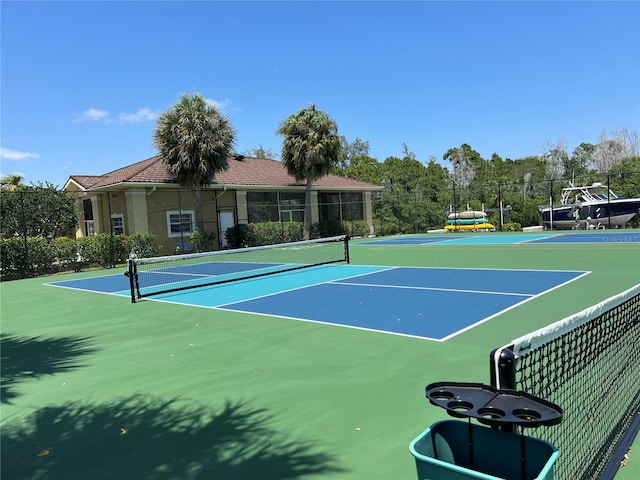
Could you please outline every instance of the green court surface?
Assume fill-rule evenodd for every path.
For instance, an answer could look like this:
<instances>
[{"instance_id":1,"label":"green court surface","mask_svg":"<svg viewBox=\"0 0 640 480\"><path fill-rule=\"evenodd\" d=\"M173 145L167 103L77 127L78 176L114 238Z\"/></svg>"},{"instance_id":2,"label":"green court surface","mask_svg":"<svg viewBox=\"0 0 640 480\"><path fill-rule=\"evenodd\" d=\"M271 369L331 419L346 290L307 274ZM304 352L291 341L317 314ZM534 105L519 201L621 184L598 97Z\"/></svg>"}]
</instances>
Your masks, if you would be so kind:
<instances>
[{"instance_id":1,"label":"green court surface","mask_svg":"<svg viewBox=\"0 0 640 480\"><path fill-rule=\"evenodd\" d=\"M350 260L355 265L375 265L589 271L587 275L503 313L442 343L433 341L288 319L151 301L130 304L130 298L45 286L48 282L124 272L123 268L1 283L2 379L2 480L66 479L277 479L396 480L416 478L416 467L407 445L435 421L447 419L446 413L425 400L424 386L435 381L489 382L489 352L517 337L561 319L640 283L640 242L520 244L492 244L360 245L354 240ZM640 449L638 445L615 480L640 479Z\"/></svg>"}]
</instances>

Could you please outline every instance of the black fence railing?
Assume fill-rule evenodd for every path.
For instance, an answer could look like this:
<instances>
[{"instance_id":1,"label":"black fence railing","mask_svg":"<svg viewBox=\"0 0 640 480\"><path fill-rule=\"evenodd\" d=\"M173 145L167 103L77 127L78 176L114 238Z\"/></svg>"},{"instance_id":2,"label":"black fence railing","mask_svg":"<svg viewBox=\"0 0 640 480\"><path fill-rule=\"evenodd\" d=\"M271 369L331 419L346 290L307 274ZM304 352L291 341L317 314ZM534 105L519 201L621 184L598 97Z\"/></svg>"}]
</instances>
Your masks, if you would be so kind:
<instances>
[{"instance_id":1,"label":"black fence railing","mask_svg":"<svg viewBox=\"0 0 640 480\"><path fill-rule=\"evenodd\" d=\"M234 191L202 191L201 196L203 219L199 228L196 222L195 192L187 190L143 190L136 192L109 191L73 194L40 190L2 190L0 197L0 277L19 278L92 264L111 266L124 262L131 253L146 255L184 253L301 240L305 206L303 192L278 193L274 192L256 193L246 197L246 209L238 209L240 202ZM475 181L466 186L455 182L436 191L419 190L405 191L396 187L372 193L370 206L363 194L325 193L320 196L312 232L314 236L419 233L445 229L450 214L469 210L486 212L486 220L500 232L536 226L550 228L552 224L544 224L541 209L562 203L563 189L569 186L589 186L597 184L621 197L640 198L640 171L613 174L591 174L573 178L534 180L527 178L481 184ZM596 222L575 222L575 228L640 228L640 214L621 224L612 224L608 217L599 217ZM135 209L128 203L135 194L139 196ZM144 215L137 215L140 204L144 205ZM575 198L565 198L569 203Z\"/></svg>"},{"instance_id":2,"label":"black fence railing","mask_svg":"<svg viewBox=\"0 0 640 480\"><path fill-rule=\"evenodd\" d=\"M525 227L543 226L542 211L545 206L562 204L563 198L563 190L570 186L587 186L600 185L599 194L610 191L619 197L632 198L640 198L640 171L615 174L593 174L571 179L519 180L480 184L473 182L469 185L453 184L437 193L422 191L404 191L400 189L392 189L375 193L372 200L374 229L377 234L420 233L444 229L450 214L470 210L485 212L488 221L499 231L517 229ZM611 224L605 216L597 224L599 228L640 228L640 215L637 214L623 225ZM575 202L577 192L573 196L565 194L564 202ZM597 223L586 224L577 222L575 228L583 228Z\"/></svg>"}]
</instances>

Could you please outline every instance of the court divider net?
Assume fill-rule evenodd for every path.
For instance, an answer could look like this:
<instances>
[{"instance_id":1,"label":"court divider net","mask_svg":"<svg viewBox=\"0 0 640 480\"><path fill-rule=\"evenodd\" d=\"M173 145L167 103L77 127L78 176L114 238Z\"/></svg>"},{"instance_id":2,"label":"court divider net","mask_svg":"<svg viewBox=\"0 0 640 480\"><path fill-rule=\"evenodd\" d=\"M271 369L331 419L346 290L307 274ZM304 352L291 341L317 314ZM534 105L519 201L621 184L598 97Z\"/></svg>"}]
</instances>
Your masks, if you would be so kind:
<instances>
[{"instance_id":1,"label":"court divider net","mask_svg":"<svg viewBox=\"0 0 640 480\"><path fill-rule=\"evenodd\" d=\"M531 434L557 446L560 452L555 468L555 478L561 480L588 480L613 478L640 425L640 284L622 293L551 325L517 339L508 345L491 352L491 384L497 388L522 390L559 405L565 411L562 424L552 427L540 427Z\"/></svg>"},{"instance_id":2,"label":"court divider net","mask_svg":"<svg viewBox=\"0 0 640 480\"><path fill-rule=\"evenodd\" d=\"M142 298L160 294L260 277L316 266L341 262L349 263L349 236L335 236L311 240L228 250L147 258L129 258L126 274L129 278L132 303Z\"/></svg>"}]
</instances>

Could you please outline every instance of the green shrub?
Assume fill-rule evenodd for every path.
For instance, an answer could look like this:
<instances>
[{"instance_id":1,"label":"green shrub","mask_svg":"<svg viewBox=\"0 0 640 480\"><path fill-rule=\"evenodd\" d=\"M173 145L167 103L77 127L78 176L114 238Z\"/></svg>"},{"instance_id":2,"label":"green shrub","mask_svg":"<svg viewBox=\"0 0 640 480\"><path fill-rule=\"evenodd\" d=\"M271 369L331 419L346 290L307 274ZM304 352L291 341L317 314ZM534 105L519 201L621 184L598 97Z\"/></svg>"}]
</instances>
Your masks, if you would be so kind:
<instances>
[{"instance_id":1,"label":"green shrub","mask_svg":"<svg viewBox=\"0 0 640 480\"><path fill-rule=\"evenodd\" d=\"M56 270L54 265L56 262L56 252L53 243L49 239L43 238L35 237L28 239L28 242L30 270L32 275L42 275L55 272Z\"/></svg>"},{"instance_id":2,"label":"green shrub","mask_svg":"<svg viewBox=\"0 0 640 480\"><path fill-rule=\"evenodd\" d=\"M157 256L160 250L160 246L157 243L155 236L150 233L143 234L141 233L136 233L125 238L127 249L130 255L140 258L145 258Z\"/></svg>"},{"instance_id":3,"label":"green shrub","mask_svg":"<svg viewBox=\"0 0 640 480\"><path fill-rule=\"evenodd\" d=\"M369 235L370 231L369 223L361 220L348 221L331 220L315 223L317 224L312 225L312 238L321 238L342 235L347 235L354 237L361 237Z\"/></svg>"},{"instance_id":4,"label":"green shrub","mask_svg":"<svg viewBox=\"0 0 640 480\"><path fill-rule=\"evenodd\" d=\"M329 220L316 223L312 225L312 236L315 238L320 238L341 235L346 234L345 224L338 220Z\"/></svg>"},{"instance_id":5,"label":"green shrub","mask_svg":"<svg viewBox=\"0 0 640 480\"><path fill-rule=\"evenodd\" d=\"M284 230L284 235L283 242L295 242L304 240L303 222L283 222Z\"/></svg>"},{"instance_id":6,"label":"green shrub","mask_svg":"<svg viewBox=\"0 0 640 480\"><path fill-rule=\"evenodd\" d=\"M8 280L22 278L34 275L39 275L72 270L76 272L89 265L99 265L103 267L111 267L117 264L125 263L130 254L147 257L157 255L159 251L154 235L137 233L131 236L119 235L111 235L106 233L94 236L75 239L64 237L60 237L53 240L36 237L27 239L27 248L25 252L25 242L23 238L14 237L10 238L0 238L0 280Z\"/></svg>"},{"instance_id":7,"label":"green shrub","mask_svg":"<svg viewBox=\"0 0 640 480\"><path fill-rule=\"evenodd\" d=\"M27 258L24 253L24 239L15 237L13 238L0 238L0 273L2 280L6 280L25 277L27 273Z\"/></svg>"},{"instance_id":8,"label":"green shrub","mask_svg":"<svg viewBox=\"0 0 640 480\"><path fill-rule=\"evenodd\" d=\"M303 224L300 222L262 222L247 225L246 234L246 241L248 246L252 246L269 245L282 243L299 241L303 239Z\"/></svg>"},{"instance_id":9,"label":"green shrub","mask_svg":"<svg viewBox=\"0 0 640 480\"><path fill-rule=\"evenodd\" d=\"M34 237L27 239L27 251L25 251L25 242L23 238L15 238L0 239L0 277L4 280L22 278L27 276L48 274L59 270L56 260L56 250L52 242L45 238Z\"/></svg>"},{"instance_id":10,"label":"green shrub","mask_svg":"<svg viewBox=\"0 0 640 480\"><path fill-rule=\"evenodd\" d=\"M510 223L505 223L503 226L503 231L508 232L517 232L522 231L522 227L520 223L514 222L508 222Z\"/></svg>"},{"instance_id":11,"label":"green shrub","mask_svg":"<svg viewBox=\"0 0 640 480\"><path fill-rule=\"evenodd\" d=\"M66 237L61 237L54 239L53 244L59 269L63 271L68 270L72 270L76 272L80 271L82 267L87 264L82 259L80 253L80 240Z\"/></svg>"},{"instance_id":12,"label":"green shrub","mask_svg":"<svg viewBox=\"0 0 640 480\"><path fill-rule=\"evenodd\" d=\"M96 264L108 268L118 264L125 263L129 255L124 235L113 235L106 233L83 238L80 244L79 252L83 261L91 265Z\"/></svg>"},{"instance_id":13,"label":"green shrub","mask_svg":"<svg viewBox=\"0 0 640 480\"><path fill-rule=\"evenodd\" d=\"M367 237L370 233L370 227L368 223L364 221L351 221L349 222L343 222L344 231L352 237Z\"/></svg>"},{"instance_id":14,"label":"green shrub","mask_svg":"<svg viewBox=\"0 0 640 480\"><path fill-rule=\"evenodd\" d=\"M247 244L246 234L247 230L247 224L240 224L233 227L228 228L225 233L225 237L227 244L229 248L239 248Z\"/></svg>"},{"instance_id":15,"label":"green shrub","mask_svg":"<svg viewBox=\"0 0 640 480\"><path fill-rule=\"evenodd\" d=\"M211 231L203 231L197 230L191 234L191 242L196 252L204 252L211 251L217 249L217 245L216 240L217 237L215 232Z\"/></svg>"},{"instance_id":16,"label":"green shrub","mask_svg":"<svg viewBox=\"0 0 640 480\"><path fill-rule=\"evenodd\" d=\"M399 226L395 223L390 222L388 223L384 223L382 224L379 232L378 233L383 236L388 235L394 235L398 233L399 233Z\"/></svg>"}]
</instances>

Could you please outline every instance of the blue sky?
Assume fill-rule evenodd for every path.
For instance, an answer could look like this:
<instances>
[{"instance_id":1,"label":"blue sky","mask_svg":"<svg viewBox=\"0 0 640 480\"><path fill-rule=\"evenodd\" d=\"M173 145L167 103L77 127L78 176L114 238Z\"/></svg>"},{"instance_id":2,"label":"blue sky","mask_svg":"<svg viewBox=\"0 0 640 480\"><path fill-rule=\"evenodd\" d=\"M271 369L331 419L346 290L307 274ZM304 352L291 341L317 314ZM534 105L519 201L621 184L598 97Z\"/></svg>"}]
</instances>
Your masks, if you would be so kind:
<instances>
[{"instance_id":1,"label":"blue sky","mask_svg":"<svg viewBox=\"0 0 640 480\"><path fill-rule=\"evenodd\" d=\"M370 155L382 161L389 156L403 157L403 143L425 164L432 155L439 160L448 149L468 143L486 159L494 153L511 159L540 154L548 143L565 142L569 153L582 142L597 143L602 131L640 130L640 2L292 2L17 2L1 1L1 175L20 173L27 182L49 181L60 187L73 174L98 175L155 155L152 139L157 114L170 108L182 94L198 92L219 106L237 131L235 150L242 153L260 147L280 153L282 141L275 133L282 120L313 102L337 122L339 133L351 141L357 138L370 142Z\"/></svg>"}]
</instances>

